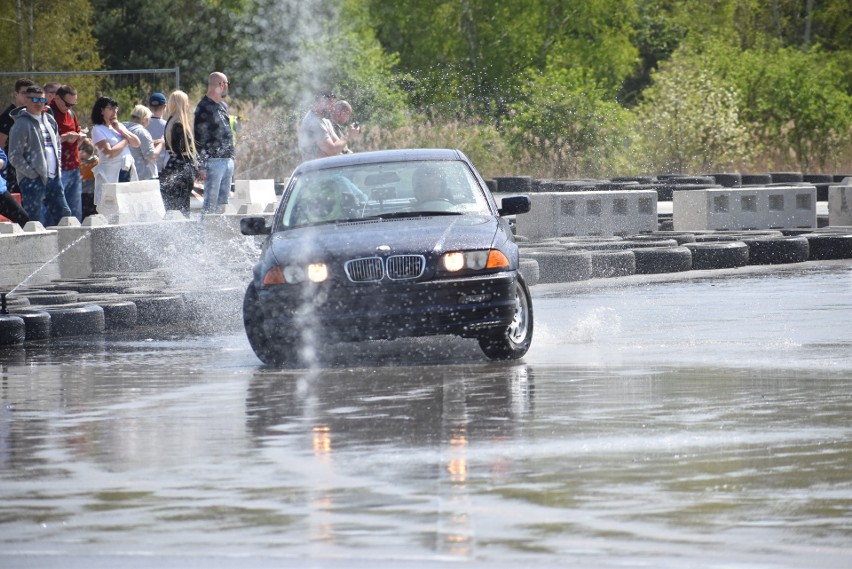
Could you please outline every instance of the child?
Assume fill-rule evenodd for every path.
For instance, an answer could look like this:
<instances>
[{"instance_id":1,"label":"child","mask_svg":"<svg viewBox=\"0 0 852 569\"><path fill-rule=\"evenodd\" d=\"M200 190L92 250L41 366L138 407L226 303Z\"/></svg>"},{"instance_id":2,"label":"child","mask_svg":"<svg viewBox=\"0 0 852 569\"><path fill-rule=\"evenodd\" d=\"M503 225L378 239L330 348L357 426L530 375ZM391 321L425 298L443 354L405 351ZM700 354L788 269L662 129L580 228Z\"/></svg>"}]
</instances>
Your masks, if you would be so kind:
<instances>
[{"instance_id":1,"label":"child","mask_svg":"<svg viewBox=\"0 0 852 569\"><path fill-rule=\"evenodd\" d=\"M86 138L81 140L78 148L81 162L80 168L82 183L82 192L83 218L96 214L97 210L94 204L94 190L95 180L93 168L98 165L99 160L95 153L94 145L90 139Z\"/></svg>"},{"instance_id":2,"label":"child","mask_svg":"<svg viewBox=\"0 0 852 569\"><path fill-rule=\"evenodd\" d=\"M19 224L22 228L29 221L29 217L16 199L7 190L7 185L4 177L7 163L7 157L1 146L0 148L0 217L0 221L4 221L8 220Z\"/></svg>"}]
</instances>

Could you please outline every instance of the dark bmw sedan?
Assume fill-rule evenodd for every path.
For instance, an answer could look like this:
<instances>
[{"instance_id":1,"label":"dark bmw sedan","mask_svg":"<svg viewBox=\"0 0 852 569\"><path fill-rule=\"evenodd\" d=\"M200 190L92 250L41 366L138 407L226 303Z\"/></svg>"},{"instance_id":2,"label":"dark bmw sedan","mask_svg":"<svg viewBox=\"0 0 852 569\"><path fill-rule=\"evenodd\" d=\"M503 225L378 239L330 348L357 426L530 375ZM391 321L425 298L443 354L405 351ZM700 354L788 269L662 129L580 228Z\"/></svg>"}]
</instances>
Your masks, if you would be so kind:
<instances>
[{"instance_id":1,"label":"dark bmw sedan","mask_svg":"<svg viewBox=\"0 0 852 569\"><path fill-rule=\"evenodd\" d=\"M261 216L241 219L241 232L246 235L268 235L245 296L243 311L245 329L252 348L264 363L277 364L297 360L301 347L318 343L438 335L454 335L476 338L484 353L491 359L518 359L528 351L533 335L533 309L528 289L518 270L519 254L506 216L528 212L531 204L527 196L506 197L498 207L470 160L461 151L421 149L359 153L305 162L293 172L269 227Z\"/></svg>"}]
</instances>

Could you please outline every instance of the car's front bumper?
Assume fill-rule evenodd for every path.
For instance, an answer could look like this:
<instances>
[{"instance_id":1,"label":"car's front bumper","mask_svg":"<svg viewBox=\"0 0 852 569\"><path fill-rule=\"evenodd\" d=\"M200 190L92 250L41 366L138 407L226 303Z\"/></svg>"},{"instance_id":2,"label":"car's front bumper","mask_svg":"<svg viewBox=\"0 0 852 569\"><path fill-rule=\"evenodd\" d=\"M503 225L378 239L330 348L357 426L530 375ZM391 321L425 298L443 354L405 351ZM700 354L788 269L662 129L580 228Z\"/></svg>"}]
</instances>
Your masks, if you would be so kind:
<instances>
[{"instance_id":1,"label":"car's front bumper","mask_svg":"<svg viewBox=\"0 0 852 569\"><path fill-rule=\"evenodd\" d=\"M513 271L482 276L409 283L338 285L327 283L316 285L281 285L258 287L258 314L262 315L263 332L267 337L297 340L309 330L335 340L362 340L447 334L465 336L478 336L489 330L504 328L511 322L517 308L516 289L517 273Z\"/></svg>"}]
</instances>

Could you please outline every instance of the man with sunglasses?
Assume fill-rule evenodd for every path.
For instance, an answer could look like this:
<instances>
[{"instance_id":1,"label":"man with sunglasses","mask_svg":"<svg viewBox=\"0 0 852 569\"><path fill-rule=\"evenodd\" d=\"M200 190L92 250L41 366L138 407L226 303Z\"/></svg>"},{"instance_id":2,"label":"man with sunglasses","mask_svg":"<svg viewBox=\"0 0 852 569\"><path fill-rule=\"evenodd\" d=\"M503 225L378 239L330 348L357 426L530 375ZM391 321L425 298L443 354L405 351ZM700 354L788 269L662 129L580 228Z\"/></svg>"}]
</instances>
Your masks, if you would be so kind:
<instances>
[{"instance_id":1,"label":"man with sunglasses","mask_svg":"<svg viewBox=\"0 0 852 569\"><path fill-rule=\"evenodd\" d=\"M35 85L34 81L24 78L16 80L12 97L12 102L0 115L0 145L8 156L9 151L8 142L8 135L15 120L10 116L13 111L24 106L26 101L26 90L31 86ZM14 167L8 164L5 176L7 183L7 191L10 193L19 193Z\"/></svg>"},{"instance_id":2,"label":"man with sunglasses","mask_svg":"<svg viewBox=\"0 0 852 569\"><path fill-rule=\"evenodd\" d=\"M56 96L48 104L47 110L51 113L58 125L58 130L61 141L61 178L67 203L73 214L78 220L82 222L82 184L78 146L80 142L85 136L81 129L77 116L73 109L77 102L77 92L75 88L69 85L62 85L56 91Z\"/></svg>"},{"instance_id":3,"label":"man with sunglasses","mask_svg":"<svg viewBox=\"0 0 852 569\"><path fill-rule=\"evenodd\" d=\"M15 121L9 133L9 163L16 168L17 181L21 191L22 203L24 209L32 221L40 221L47 227L56 226L62 218L72 215L65 197L61 179L61 147L57 123L50 113L44 113L47 100L41 87L34 85L27 88L25 107L12 112L11 116Z\"/></svg>"}]
</instances>

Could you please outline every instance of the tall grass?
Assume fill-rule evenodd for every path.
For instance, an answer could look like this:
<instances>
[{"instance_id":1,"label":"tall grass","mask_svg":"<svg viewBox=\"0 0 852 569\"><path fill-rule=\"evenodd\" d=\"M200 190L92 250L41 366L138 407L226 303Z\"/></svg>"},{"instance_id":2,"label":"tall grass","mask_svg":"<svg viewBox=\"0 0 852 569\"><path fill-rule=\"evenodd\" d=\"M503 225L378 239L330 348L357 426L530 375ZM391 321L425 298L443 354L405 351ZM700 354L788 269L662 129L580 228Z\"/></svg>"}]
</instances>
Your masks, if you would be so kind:
<instances>
[{"instance_id":1,"label":"tall grass","mask_svg":"<svg viewBox=\"0 0 852 569\"><path fill-rule=\"evenodd\" d=\"M349 147L355 152L408 148L458 148L470 158L486 179L498 176L527 175L542 178L592 177L604 178L638 174L653 175L664 172L648 172L640 165L652 163L630 139L625 140L623 152L605 156L574 156L559 140L545 141L530 140L528 145L510 147L505 134L493 124L474 118L433 118L413 117L403 127L391 128L369 123L363 124L360 136L350 141ZM255 179L271 178L284 182L301 160L298 145L298 124L301 117L251 104L235 104L230 111L241 116L241 129L236 138L236 177ZM801 167L791 148L787 153L762 152L746 161L737 162L733 169L743 172L796 171ZM852 144L834 157L822 171L833 173L852 173ZM764 145L757 141L756 146L770 148L777 145ZM703 174L696 171L683 174Z\"/></svg>"}]
</instances>

